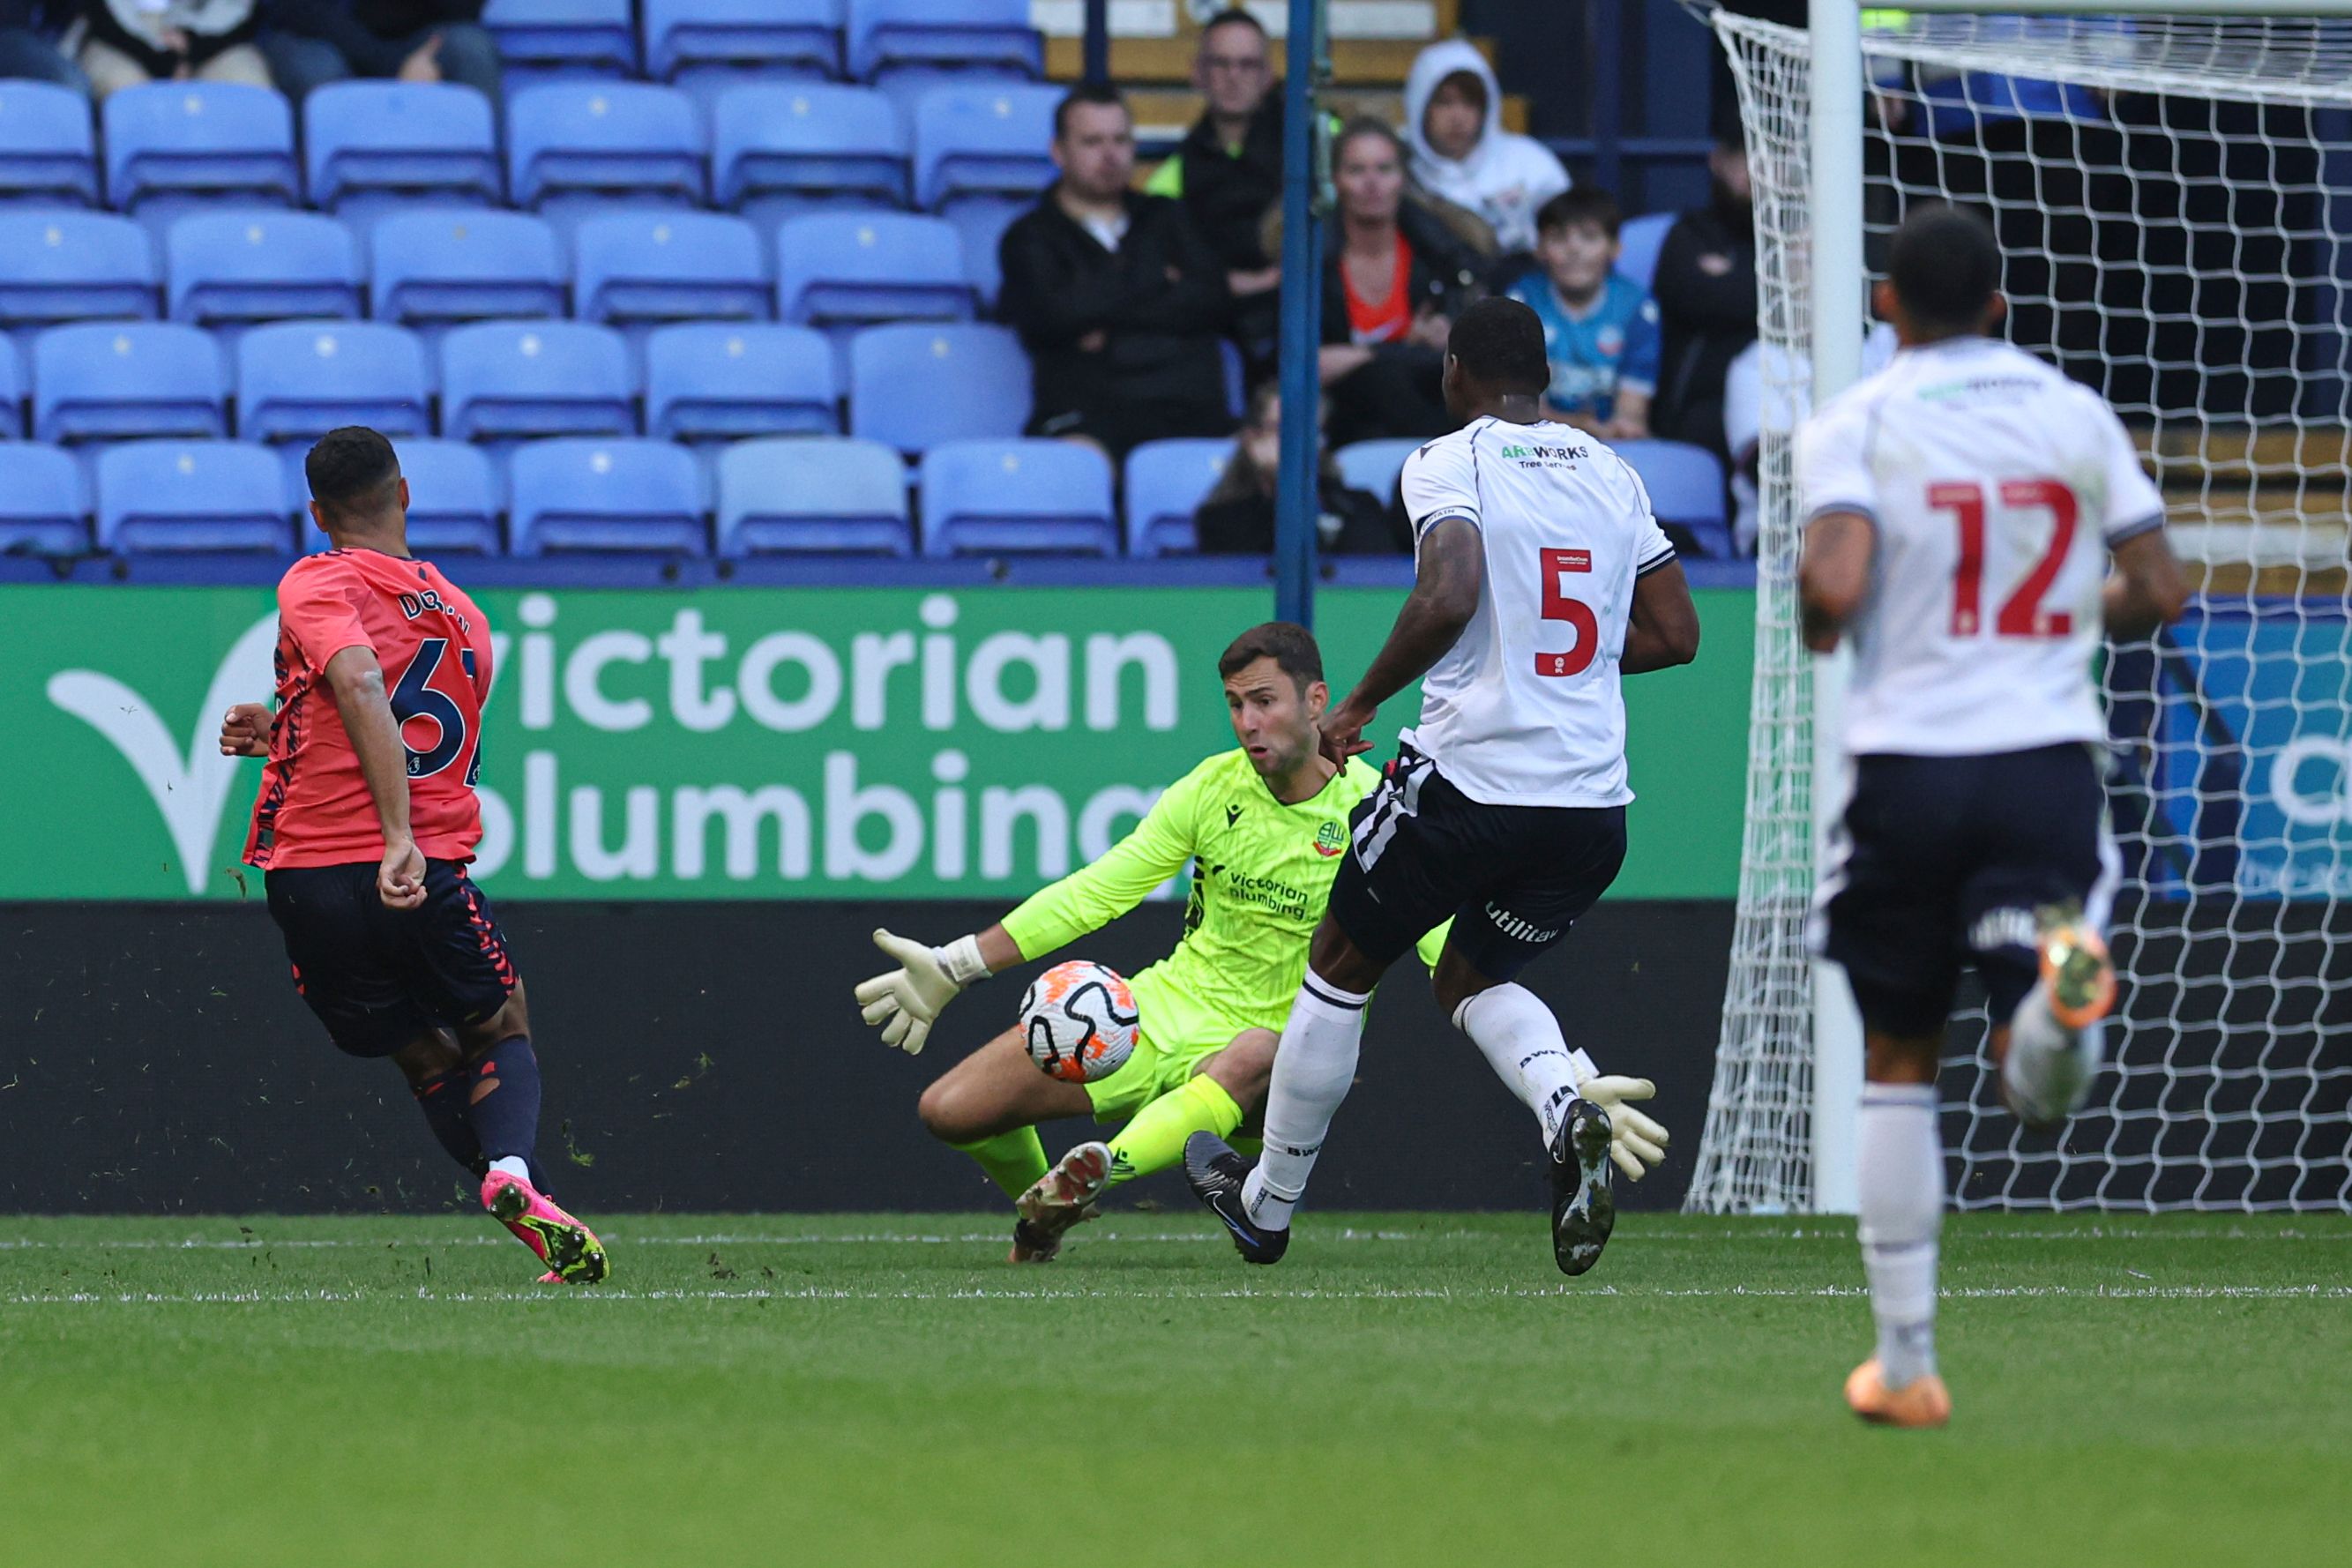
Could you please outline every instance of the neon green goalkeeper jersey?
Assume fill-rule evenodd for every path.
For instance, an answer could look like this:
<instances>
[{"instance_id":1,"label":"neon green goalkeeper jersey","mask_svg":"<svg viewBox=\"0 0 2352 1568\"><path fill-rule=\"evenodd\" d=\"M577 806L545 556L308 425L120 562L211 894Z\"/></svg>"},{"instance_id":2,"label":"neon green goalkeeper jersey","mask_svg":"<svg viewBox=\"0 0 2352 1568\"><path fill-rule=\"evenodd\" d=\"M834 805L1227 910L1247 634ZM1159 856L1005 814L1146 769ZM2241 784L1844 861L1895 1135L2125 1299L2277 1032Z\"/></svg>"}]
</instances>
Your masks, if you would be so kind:
<instances>
[{"instance_id":1,"label":"neon green goalkeeper jersey","mask_svg":"<svg viewBox=\"0 0 2352 1568\"><path fill-rule=\"evenodd\" d=\"M1239 748L1209 758L1163 793L1134 829L1097 861L1035 893L1002 921L1025 959L1039 958L1130 910L1191 861L1193 868L1182 936L1172 954L1147 971L1157 982L1240 1028L1282 1029L1305 973L1308 946L1349 840L1349 817L1359 801L1379 785L1379 773L1353 758L1315 796L1293 805L1278 803ZM1433 964L1448 928L1442 924L1419 944L1423 960Z\"/></svg>"}]
</instances>

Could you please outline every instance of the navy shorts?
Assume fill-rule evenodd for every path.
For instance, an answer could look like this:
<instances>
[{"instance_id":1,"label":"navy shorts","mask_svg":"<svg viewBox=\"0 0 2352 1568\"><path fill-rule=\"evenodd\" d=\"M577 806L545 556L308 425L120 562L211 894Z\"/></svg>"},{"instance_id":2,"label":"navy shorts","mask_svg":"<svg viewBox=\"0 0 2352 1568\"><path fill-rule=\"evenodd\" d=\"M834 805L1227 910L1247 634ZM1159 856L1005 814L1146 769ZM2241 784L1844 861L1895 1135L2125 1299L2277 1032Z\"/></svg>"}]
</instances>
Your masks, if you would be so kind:
<instances>
[{"instance_id":1,"label":"navy shorts","mask_svg":"<svg viewBox=\"0 0 2352 1568\"><path fill-rule=\"evenodd\" d=\"M357 1057L390 1056L429 1030L477 1024L497 1014L516 984L516 970L487 898L456 861L427 860L425 903L415 910L396 910L384 907L376 891L377 862L269 870L265 877L268 909L282 933L296 987L340 1049Z\"/></svg>"},{"instance_id":2,"label":"navy shorts","mask_svg":"<svg viewBox=\"0 0 2352 1568\"><path fill-rule=\"evenodd\" d=\"M2105 796L2095 752L2084 743L2066 743L2027 751L1976 756L1869 755L1855 759L1851 797L1832 840L1811 927L1812 950L1844 967L1866 1026L1899 1037L1940 1037L1951 1014L1961 969L1973 963L1987 989L1994 1020L2005 1021L2038 980L2037 917L2045 907L2074 902L2104 931L2120 868L2105 822Z\"/></svg>"},{"instance_id":3,"label":"navy shorts","mask_svg":"<svg viewBox=\"0 0 2352 1568\"><path fill-rule=\"evenodd\" d=\"M1487 805L1472 800L1438 773L1432 760L1403 748L1379 788L1360 801L1351 817L1351 844L1329 893L1328 912L1360 952L1386 967L1449 916L1455 921L1447 943L1484 976L1498 983L1513 979L1536 957L1560 940L1612 884L1622 863L1627 845L1624 809Z\"/></svg>"}]
</instances>

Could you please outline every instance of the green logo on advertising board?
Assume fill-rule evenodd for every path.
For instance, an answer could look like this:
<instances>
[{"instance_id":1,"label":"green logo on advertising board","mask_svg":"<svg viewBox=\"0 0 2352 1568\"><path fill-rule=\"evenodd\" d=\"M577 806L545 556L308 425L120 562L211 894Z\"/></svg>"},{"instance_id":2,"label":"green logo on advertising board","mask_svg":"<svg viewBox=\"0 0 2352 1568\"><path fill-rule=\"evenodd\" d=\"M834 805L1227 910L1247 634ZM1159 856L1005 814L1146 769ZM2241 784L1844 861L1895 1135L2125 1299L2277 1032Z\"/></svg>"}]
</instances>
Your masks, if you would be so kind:
<instances>
[{"instance_id":1,"label":"green logo on advertising board","mask_svg":"<svg viewBox=\"0 0 2352 1568\"><path fill-rule=\"evenodd\" d=\"M1129 830L1162 786L1232 741L1213 665L1231 636L1265 616L1262 589L1000 588L968 591L730 588L723 591L493 591L477 595L495 630L493 693L485 713L478 875L501 898L903 898L1016 896L1088 861ZM260 764L219 757L214 740L227 706L269 696L277 616L266 588L0 587L0 721L20 742L0 826L0 899L237 897L258 891L237 866ZM1706 824L1659 825L1653 874L1637 848L1621 893L1727 897L1735 879L1745 734L1685 734L1666 755L1643 757L1639 680L1633 683L1636 788L1705 801ZM1391 591L1327 590L1319 629L1334 679L1348 679L1380 644L1400 596ZM1716 647L1736 657L1735 715L1745 717L1749 596L1712 595L1741 617ZM1382 745L1417 710L1409 692L1382 711Z\"/></svg>"}]
</instances>

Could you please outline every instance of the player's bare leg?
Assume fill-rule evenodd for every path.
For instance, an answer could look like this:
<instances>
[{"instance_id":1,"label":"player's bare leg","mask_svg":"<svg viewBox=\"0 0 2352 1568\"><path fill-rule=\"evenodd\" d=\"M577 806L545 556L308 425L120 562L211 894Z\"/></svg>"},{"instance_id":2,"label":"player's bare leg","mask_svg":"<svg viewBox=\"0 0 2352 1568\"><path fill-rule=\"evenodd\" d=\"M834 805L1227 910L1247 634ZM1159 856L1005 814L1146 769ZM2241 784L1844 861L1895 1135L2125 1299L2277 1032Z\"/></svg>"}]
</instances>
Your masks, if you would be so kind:
<instances>
[{"instance_id":1,"label":"player's bare leg","mask_svg":"<svg viewBox=\"0 0 2352 1568\"><path fill-rule=\"evenodd\" d=\"M595 1284L609 1274L608 1255L592 1230L549 1198L533 1161L541 1102L540 1071L531 1042L526 994L519 977L504 1005L492 1016L455 1031L467 1077L467 1117L488 1165L480 1191L483 1206L548 1266L541 1283Z\"/></svg>"},{"instance_id":2,"label":"player's bare leg","mask_svg":"<svg viewBox=\"0 0 2352 1568\"><path fill-rule=\"evenodd\" d=\"M1872 1029L1866 1036L1866 1079L1858 1124L1859 1229L1876 1327L1877 1352L1850 1375L1844 1390L1849 1407L1867 1421L1906 1426L1942 1426L1949 1418L1950 1398L1937 1371L1934 1337L1938 1242L1946 1194L1935 1088L1940 1037L1903 1038Z\"/></svg>"},{"instance_id":3,"label":"player's bare leg","mask_svg":"<svg viewBox=\"0 0 2352 1568\"><path fill-rule=\"evenodd\" d=\"M2066 905L2040 910L2038 940L2039 977L2007 1024L1994 1029L1992 1046L2003 1101L2027 1126L2042 1131L2053 1130L2083 1105L2104 1054L2103 1020L2113 1008L2117 990L2115 970L2103 937L2077 905Z\"/></svg>"},{"instance_id":4,"label":"player's bare leg","mask_svg":"<svg viewBox=\"0 0 2352 1568\"><path fill-rule=\"evenodd\" d=\"M1591 1063L1576 1061L1550 1009L1529 990L1515 983L1497 983L1479 972L1449 941L1432 976L1436 998L1456 1026L1477 1046L1503 1082L1536 1112L1549 1159L1555 1265L1566 1275L1578 1276L1594 1267L1613 1230L1612 1123L1605 1109L1578 1094L1580 1079L1594 1076Z\"/></svg>"},{"instance_id":5,"label":"player's bare leg","mask_svg":"<svg viewBox=\"0 0 2352 1568\"><path fill-rule=\"evenodd\" d=\"M1327 910L1310 943L1308 971L1280 1037L1266 1093L1264 1152L1255 1168L1213 1133L1196 1133L1185 1145L1185 1172L1196 1194L1226 1225L1246 1262L1276 1263L1286 1249L1291 1215L1304 1191L1334 1114L1352 1084L1360 1054L1364 1006L1386 966L1362 952Z\"/></svg>"},{"instance_id":6,"label":"player's bare leg","mask_svg":"<svg viewBox=\"0 0 2352 1568\"><path fill-rule=\"evenodd\" d=\"M935 1137L973 1158L1005 1194L1017 1202L1050 1173L1035 1127L1039 1122L1092 1114L1092 1100L1082 1085L1051 1078L1039 1071L1018 1029L1007 1029L960 1062L923 1090L917 1114ZM1034 1229L1025 1215L1017 1224L1008 1262L1048 1262L1060 1248L1060 1232Z\"/></svg>"}]
</instances>

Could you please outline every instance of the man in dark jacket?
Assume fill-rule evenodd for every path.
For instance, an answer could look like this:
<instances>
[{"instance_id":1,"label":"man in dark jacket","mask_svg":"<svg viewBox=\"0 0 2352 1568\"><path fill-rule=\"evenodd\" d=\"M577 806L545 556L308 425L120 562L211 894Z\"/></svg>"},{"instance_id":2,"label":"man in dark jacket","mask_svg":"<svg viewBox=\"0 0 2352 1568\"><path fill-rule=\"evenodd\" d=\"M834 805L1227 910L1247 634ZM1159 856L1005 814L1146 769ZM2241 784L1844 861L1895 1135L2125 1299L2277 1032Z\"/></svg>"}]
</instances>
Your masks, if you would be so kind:
<instances>
[{"instance_id":1,"label":"man in dark jacket","mask_svg":"<svg viewBox=\"0 0 2352 1568\"><path fill-rule=\"evenodd\" d=\"M1194 65L1194 84L1203 95L1205 110L1179 147L1145 183L1145 193L1181 200L1199 231L1223 263L1234 301L1233 333L1254 365L1270 365L1276 326L1279 268L1265 247L1265 219L1282 194L1282 94L1275 89L1264 26L1249 12L1235 6L1202 23Z\"/></svg>"},{"instance_id":2,"label":"man in dark jacket","mask_svg":"<svg viewBox=\"0 0 2352 1568\"><path fill-rule=\"evenodd\" d=\"M1663 343L1660 379L1651 421L1655 435L1700 445L1724 457L1723 391L1729 364L1757 335L1758 299L1752 198L1746 150L1737 130L1727 128L1708 159L1713 190L1708 206L1682 214L1669 232L1660 252L1652 290L1660 313Z\"/></svg>"},{"instance_id":3,"label":"man in dark jacket","mask_svg":"<svg viewBox=\"0 0 2352 1568\"><path fill-rule=\"evenodd\" d=\"M1234 427L1225 397L1220 337L1231 304L1223 268L1177 202L1131 191L1135 143L1128 110L1114 88L1090 83L1073 89L1057 109L1053 155L1062 174L1035 207L1009 226L1001 243L1000 314L1018 331L1033 363L1034 394L1028 434L1091 440L1117 459L1141 441L1165 437L1224 435Z\"/></svg>"},{"instance_id":4,"label":"man in dark jacket","mask_svg":"<svg viewBox=\"0 0 2352 1568\"><path fill-rule=\"evenodd\" d=\"M298 103L312 88L354 76L422 82L450 81L476 88L498 104L500 87L500 57L493 37L478 23L485 0L271 0L262 47L280 88Z\"/></svg>"}]
</instances>

